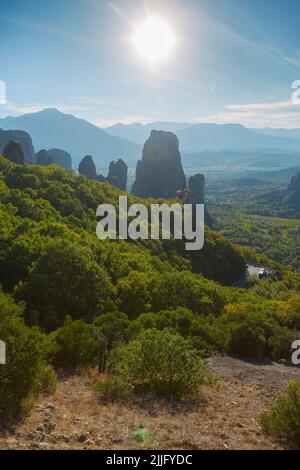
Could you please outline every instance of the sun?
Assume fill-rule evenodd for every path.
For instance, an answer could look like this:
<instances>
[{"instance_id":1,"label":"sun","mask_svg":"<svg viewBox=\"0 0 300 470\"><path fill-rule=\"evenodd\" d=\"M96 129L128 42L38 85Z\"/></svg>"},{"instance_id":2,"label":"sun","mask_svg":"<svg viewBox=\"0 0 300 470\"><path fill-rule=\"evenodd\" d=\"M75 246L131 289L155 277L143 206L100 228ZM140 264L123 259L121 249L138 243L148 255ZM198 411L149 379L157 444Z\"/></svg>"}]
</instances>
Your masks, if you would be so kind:
<instances>
[{"instance_id":1,"label":"sun","mask_svg":"<svg viewBox=\"0 0 300 470\"><path fill-rule=\"evenodd\" d=\"M176 41L175 35L169 25L160 19L155 17L150 17L143 23L136 28L133 38L133 42L139 55L151 63L158 63L168 58L175 45Z\"/></svg>"}]
</instances>

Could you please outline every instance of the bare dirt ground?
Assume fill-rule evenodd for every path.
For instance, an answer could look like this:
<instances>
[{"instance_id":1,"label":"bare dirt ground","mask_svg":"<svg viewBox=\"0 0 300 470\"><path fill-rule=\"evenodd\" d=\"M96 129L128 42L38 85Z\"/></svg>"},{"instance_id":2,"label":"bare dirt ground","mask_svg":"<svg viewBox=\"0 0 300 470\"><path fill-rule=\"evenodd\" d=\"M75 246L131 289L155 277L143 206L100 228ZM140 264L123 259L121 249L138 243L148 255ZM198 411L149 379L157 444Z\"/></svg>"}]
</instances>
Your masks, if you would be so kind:
<instances>
[{"instance_id":1,"label":"bare dirt ground","mask_svg":"<svg viewBox=\"0 0 300 470\"><path fill-rule=\"evenodd\" d=\"M168 449L172 450L191 449L285 449L285 443L271 439L262 432L259 423L259 416L270 404L273 397L286 388L288 380L300 380L300 368L292 368L281 364L257 362L247 362L228 357L215 357L208 359L207 369L217 374L219 378L218 385L212 389L204 389L202 395L197 399L183 403L175 404L142 399L128 405L100 403L92 390L92 385L95 381L95 374L91 372L61 379L56 392L51 396L40 398L27 418L7 430L0 430L0 449L137 449ZM134 436L134 432L141 427L148 428L150 435L142 442L138 442Z\"/></svg>"}]
</instances>

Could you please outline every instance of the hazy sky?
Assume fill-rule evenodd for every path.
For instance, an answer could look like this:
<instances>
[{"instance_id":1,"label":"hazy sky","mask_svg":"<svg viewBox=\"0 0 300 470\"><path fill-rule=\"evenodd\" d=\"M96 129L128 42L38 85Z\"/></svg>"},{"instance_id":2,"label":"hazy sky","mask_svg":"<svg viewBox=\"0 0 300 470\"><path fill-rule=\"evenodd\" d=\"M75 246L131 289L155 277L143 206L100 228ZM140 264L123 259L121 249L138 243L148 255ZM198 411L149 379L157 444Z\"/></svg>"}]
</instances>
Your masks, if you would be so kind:
<instances>
[{"instance_id":1,"label":"hazy sky","mask_svg":"<svg viewBox=\"0 0 300 470\"><path fill-rule=\"evenodd\" d=\"M59 0L0 0L0 79L6 82L8 103L0 108L0 117L35 111L47 107L55 107L103 126L116 122L152 121L157 120L216 122L239 122L249 126L300 127L300 105L293 105L291 101L292 92L291 85L294 80L300 80L300 0ZM168 60L154 67L138 56L130 40L135 26L143 22L147 14L159 17L169 24L177 38L177 44Z\"/></svg>"}]
</instances>

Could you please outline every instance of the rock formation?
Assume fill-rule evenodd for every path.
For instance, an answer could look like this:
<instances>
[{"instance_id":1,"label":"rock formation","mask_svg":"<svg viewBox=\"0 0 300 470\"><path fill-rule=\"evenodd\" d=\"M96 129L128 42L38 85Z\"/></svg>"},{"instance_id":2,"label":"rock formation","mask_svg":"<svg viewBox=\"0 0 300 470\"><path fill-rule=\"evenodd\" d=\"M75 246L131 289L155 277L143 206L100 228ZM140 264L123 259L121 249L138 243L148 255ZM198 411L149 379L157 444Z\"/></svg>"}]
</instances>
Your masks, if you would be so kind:
<instances>
[{"instance_id":1,"label":"rock formation","mask_svg":"<svg viewBox=\"0 0 300 470\"><path fill-rule=\"evenodd\" d=\"M107 179L107 177L106 177L101 174L99 175L97 175L96 180L99 182L108 182Z\"/></svg>"},{"instance_id":2,"label":"rock formation","mask_svg":"<svg viewBox=\"0 0 300 470\"><path fill-rule=\"evenodd\" d=\"M36 159L34 148L32 142L31 136L27 132L16 130L11 130L5 131L0 128L0 154L2 154L4 149L10 141L16 142L20 144L25 157L25 162L30 163L35 163Z\"/></svg>"},{"instance_id":3,"label":"rock formation","mask_svg":"<svg viewBox=\"0 0 300 470\"><path fill-rule=\"evenodd\" d=\"M79 174L80 174L90 179L96 179L97 177L95 164L92 157L93 156L87 155L81 161L79 165L78 170Z\"/></svg>"},{"instance_id":4,"label":"rock formation","mask_svg":"<svg viewBox=\"0 0 300 470\"><path fill-rule=\"evenodd\" d=\"M146 142L143 150L142 159L137 162L136 175L136 179L132 189L133 194L140 197L167 198L175 198L178 190L186 188L186 181L181 162L181 156L179 150L179 141L175 134L168 132L155 130L151 132L150 138Z\"/></svg>"},{"instance_id":5,"label":"rock formation","mask_svg":"<svg viewBox=\"0 0 300 470\"><path fill-rule=\"evenodd\" d=\"M127 174L128 168L125 162L121 159L120 159L116 162L111 162L109 167L109 171L107 179L108 182L117 188L121 190L126 191L127 181Z\"/></svg>"},{"instance_id":6,"label":"rock formation","mask_svg":"<svg viewBox=\"0 0 300 470\"><path fill-rule=\"evenodd\" d=\"M48 156L47 151L43 149L44 150L40 150L37 154L37 164L43 166L45 166L49 164L49 160Z\"/></svg>"},{"instance_id":7,"label":"rock formation","mask_svg":"<svg viewBox=\"0 0 300 470\"><path fill-rule=\"evenodd\" d=\"M25 162L25 157L21 144L17 142L13 141L9 141L5 147L3 151L3 156L9 160L17 164L24 164Z\"/></svg>"},{"instance_id":8,"label":"rock formation","mask_svg":"<svg viewBox=\"0 0 300 470\"><path fill-rule=\"evenodd\" d=\"M67 152L63 150L54 148L47 151L48 159L49 159L49 163L53 163L64 168L68 170L72 170L72 160L71 155Z\"/></svg>"},{"instance_id":9,"label":"rock formation","mask_svg":"<svg viewBox=\"0 0 300 470\"><path fill-rule=\"evenodd\" d=\"M72 162L71 155L68 153L62 150L58 149L53 149L49 150L41 149L37 154L37 162L39 165L46 166L51 164L55 164L64 168L68 170L72 170Z\"/></svg>"},{"instance_id":10,"label":"rock formation","mask_svg":"<svg viewBox=\"0 0 300 470\"><path fill-rule=\"evenodd\" d=\"M197 174L190 177L189 180L188 184L189 190L193 192L195 196L195 202L198 204L204 204L204 200L205 180L204 175L200 174Z\"/></svg>"},{"instance_id":11,"label":"rock formation","mask_svg":"<svg viewBox=\"0 0 300 470\"><path fill-rule=\"evenodd\" d=\"M96 176L96 180L100 182L105 182L109 183L113 186L123 191L126 191L127 185L127 174L128 168L126 163L121 159L116 162L110 162L108 176L106 177L101 174Z\"/></svg>"}]
</instances>

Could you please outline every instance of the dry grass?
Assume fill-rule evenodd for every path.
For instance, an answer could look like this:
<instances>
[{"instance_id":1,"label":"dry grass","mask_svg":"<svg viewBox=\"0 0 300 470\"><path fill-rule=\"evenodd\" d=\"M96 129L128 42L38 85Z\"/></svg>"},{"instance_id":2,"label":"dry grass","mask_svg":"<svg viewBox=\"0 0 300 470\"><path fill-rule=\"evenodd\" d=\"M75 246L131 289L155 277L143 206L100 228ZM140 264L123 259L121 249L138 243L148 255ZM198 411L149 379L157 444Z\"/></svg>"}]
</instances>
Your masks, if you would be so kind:
<instances>
[{"instance_id":1,"label":"dry grass","mask_svg":"<svg viewBox=\"0 0 300 470\"><path fill-rule=\"evenodd\" d=\"M274 441L264 435L258 423L260 414L268 405L278 390L273 383L270 390L267 385L268 380L261 385L259 366L251 365L248 369L250 375L245 374L241 376L237 373L239 369L243 370L241 361L228 359L222 370L218 385L212 389L204 389L202 395L197 399L175 404L171 404L164 401L155 401L143 398L128 405L118 404L101 404L92 390L92 385L99 377L96 370L60 379L56 393L50 397L41 397L29 416L11 430L0 437L0 449L149 449L282 449L282 443ZM147 428L151 435L142 442L137 442L134 438L134 432L140 427ZM209 366L210 370L220 369L220 364L213 360ZM280 365L284 374L290 369Z\"/></svg>"}]
</instances>

